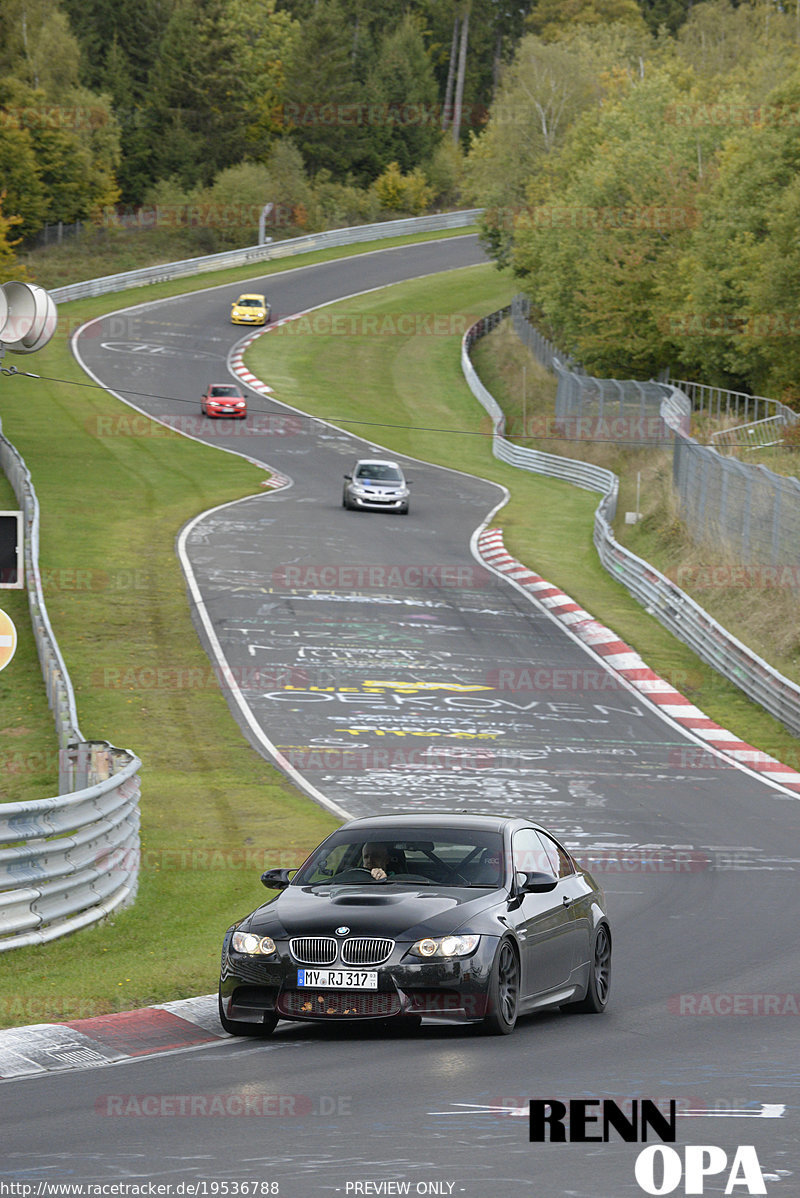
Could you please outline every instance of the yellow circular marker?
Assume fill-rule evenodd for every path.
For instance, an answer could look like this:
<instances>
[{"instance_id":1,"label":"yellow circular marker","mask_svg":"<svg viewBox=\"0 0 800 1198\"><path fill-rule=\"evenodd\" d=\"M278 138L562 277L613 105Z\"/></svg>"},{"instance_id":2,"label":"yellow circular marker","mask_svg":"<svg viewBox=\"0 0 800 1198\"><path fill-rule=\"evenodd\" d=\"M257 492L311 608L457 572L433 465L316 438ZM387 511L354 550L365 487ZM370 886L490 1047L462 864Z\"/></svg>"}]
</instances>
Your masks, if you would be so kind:
<instances>
[{"instance_id":1,"label":"yellow circular marker","mask_svg":"<svg viewBox=\"0 0 800 1198\"><path fill-rule=\"evenodd\" d=\"M4 611L0 610L0 670L4 669L9 663L13 657L16 649L17 641L16 629L11 619Z\"/></svg>"}]
</instances>

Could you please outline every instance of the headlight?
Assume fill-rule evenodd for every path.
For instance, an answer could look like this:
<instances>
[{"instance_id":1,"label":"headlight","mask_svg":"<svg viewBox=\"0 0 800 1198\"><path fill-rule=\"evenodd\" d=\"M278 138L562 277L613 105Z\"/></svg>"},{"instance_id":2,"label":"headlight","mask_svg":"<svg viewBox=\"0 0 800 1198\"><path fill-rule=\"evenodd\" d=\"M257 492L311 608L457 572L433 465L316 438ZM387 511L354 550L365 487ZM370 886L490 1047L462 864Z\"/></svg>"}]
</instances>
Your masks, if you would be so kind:
<instances>
[{"instance_id":1,"label":"headlight","mask_svg":"<svg viewBox=\"0 0 800 1198\"><path fill-rule=\"evenodd\" d=\"M445 937L435 938L424 938L416 942L409 950L411 954L427 959L436 957L441 958L464 957L474 952L478 946L480 939L479 935L450 935Z\"/></svg>"},{"instance_id":2,"label":"headlight","mask_svg":"<svg viewBox=\"0 0 800 1198\"><path fill-rule=\"evenodd\" d=\"M277 950L274 941L269 936L259 937L251 933L237 931L233 933L231 944L235 951L251 955L268 955L275 954Z\"/></svg>"}]
</instances>

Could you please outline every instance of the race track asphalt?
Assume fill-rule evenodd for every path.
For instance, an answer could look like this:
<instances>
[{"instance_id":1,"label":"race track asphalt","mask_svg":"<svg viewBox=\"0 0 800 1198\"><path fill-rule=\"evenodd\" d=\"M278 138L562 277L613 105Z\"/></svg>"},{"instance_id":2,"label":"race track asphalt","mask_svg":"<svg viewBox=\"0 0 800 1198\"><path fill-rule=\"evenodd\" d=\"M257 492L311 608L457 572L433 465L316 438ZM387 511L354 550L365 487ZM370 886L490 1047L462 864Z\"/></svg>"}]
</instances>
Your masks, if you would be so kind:
<instances>
[{"instance_id":1,"label":"race track asphalt","mask_svg":"<svg viewBox=\"0 0 800 1198\"><path fill-rule=\"evenodd\" d=\"M208 648L218 642L253 720L231 699L244 734L264 752L266 740L303 775L307 787L350 814L435 807L523 812L547 825L595 869L607 892L616 939L612 1005L603 1018L550 1014L521 1021L513 1037L497 1040L430 1024L403 1040L362 1031L281 1024L270 1042L219 1041L179 1052L68 1075L3 1082L4 1177L108 1182L126 1180L275 1182L283 1198L401 1192L558 1198L618 1198L646 1193L633 1173L641 1145L619 1142L536 1146L528 1142L528 1098L677 1099L679 1158L686 1143L720 1146L731 1161L737 1145L754 1145L771 1194L797 1194L797 1016L785 999L797 990L797 798L725 763L699 768L695 742L621 682L528 598L483 568L471 550L471 537L503 496L495 485L415 462L402 463L414 482L409 517L352 513L340 507L342 473L371 444L317 422L292 420L282 407L255 395L236 448L289 478L291 485L201 517L186 536L186 559L210 620L198 630ZM226 378L229 355L242 334L224 319L235 284L109 316L84 330L76 348L88 370L114 392L167 421L181 420L208 380ZM286 272L263 282L279 317L384 284L480 261L475 240L462 238ZM705 1194L723 1194L728 1170L705 1180ZM206 1105L175 1106L179 1096L203 1096Z\"/></svg>"}]
</instances>

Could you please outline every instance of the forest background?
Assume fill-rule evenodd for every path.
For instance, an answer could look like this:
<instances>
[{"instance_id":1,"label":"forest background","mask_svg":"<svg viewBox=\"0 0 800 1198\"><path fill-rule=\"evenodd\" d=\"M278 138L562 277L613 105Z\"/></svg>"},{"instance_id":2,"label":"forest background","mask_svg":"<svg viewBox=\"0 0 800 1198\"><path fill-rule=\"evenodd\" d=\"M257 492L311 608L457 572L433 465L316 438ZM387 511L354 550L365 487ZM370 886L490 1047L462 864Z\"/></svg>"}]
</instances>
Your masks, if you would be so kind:
<instances>
[{"instance_id":1,"label":"forest background","mask_svg":"<svg viewBox=\"0 0 800 1198\"><path fill-rule=\"evenodd\" d=\"M800 3L658 0L415 0L389 5L371 0L4 0L0 39L0 270L3 278L37 278L36 244L44 229L60 224L81 228L84 242L179 229L194 254L254 243L263 204L271 203L268 234L277 237L460 206L484 207L483 237L500 265L511 265L532 302L535 322L592 374L643 378L669 366L680 375L770 395L800 407Z\"/></svg>"}]
</instances>

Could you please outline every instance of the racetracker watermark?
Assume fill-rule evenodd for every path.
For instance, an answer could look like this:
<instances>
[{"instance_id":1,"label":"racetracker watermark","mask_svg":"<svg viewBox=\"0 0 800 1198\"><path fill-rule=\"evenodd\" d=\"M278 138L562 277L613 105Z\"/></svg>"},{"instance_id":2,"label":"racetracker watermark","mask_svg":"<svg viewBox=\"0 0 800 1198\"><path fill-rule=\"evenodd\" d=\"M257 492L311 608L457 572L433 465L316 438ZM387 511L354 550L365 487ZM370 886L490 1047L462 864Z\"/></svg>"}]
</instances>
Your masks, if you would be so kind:
<instances>
[{"instance_id":1,"label":"racetracker watermark","mask_svg":"<svg viewBox=\"0 0 800 1198\"><path fill-rule=\"evenodd\" d=\"M272 666L268 668L258 667L224 667L218 674L210 665L203 667L150 667L128 668L106 667L92 672L92 684L99 689L134 691L158 691L171 692L194 691L237 691L260 693L276 687L291 691L323 691L334 689L326 685L330 680L329 671L310 668Z\"/></svg>"},{"instance_id":2,"label":"racetracker watermark","mask_svg":"<svg viewBox=\"0 0 800 1198\"><path fill-rule=\"evenodd\" d=\"M278 107L273 117L287 128L307 128L314 127L331 128L430 128L438 131L444 123L452 122L454 108L437 103L408 101L404 102L363 103L329 102L306 103L290 102ZM461 127L483 126L488 118L488 109L482 105L464 105L461 109Z\"/></svg>"},{"instance_id":3,"label":"racetracker watermark","mask_svg":"<svg viewBox=\"0 0 800 1198\"><path fill-rule=\"evenodd\" d=\"M382 771L423 770L475 770L496 767L501 761L492 751L459 748L445 751L432 747L407 749L395 745L368 747L354 746L312 748L284 747L280 749L284 758L296 769L303 773L357 773L374 770Z\"/></svg>"},{"instance_id":4,"label":"racetracker watermark","mask_svg":"<svg viewBox=\"0 0 800 1198\"><path fill-rule=\"evenodd\" d=\"M652 231L660 233L693 228L699 223L697 209L680 206L628 206L542 205L538 206L516 206L489 208L483 218L490 227L516 232L539 229L612 230Z\"/></svg>"},{"instance_id":5,"label":"racetracker watermark","mask_svg":"<svg viewBox=\"0 0 800 1198\"><path fill-rule=\"evenodd\" d=\"M47 773L54 774L58 772L60 768L66 767L70 759L67 750L36 750L27 752L23 751L6 750L0 754L0 775L26 775Z\"/></svg>"},{"instance_id":6,"label":"racetracker watermark","mask_svg":"<svg viewBox=\"0 0 800 1198\"><path fill-rule=\"evenodd\" d=\"M779 588L800 589L800 565L784 565L776 566L751 564L747 565L680 565L670 575L679 587L686 589L710 590L719 589L775 589Z\"/></svg>"},{"instance_id":7,"label":"racetracker watermark","mask_svg":"<svg viewBox=\"0 0 800 1198\"><path fill-rule=\"evenodd\" d=\"M684 850L669 847L590 850L579 854L581 863L593 873L604 874L686 874L704 872L715 869L713 857L708 851L688 849Z\"/></svg>"},{"instance_id":8,"label":"racetracker watermark","mask_svg":"<svg viewBox=\"0 0 800 1198\"><path fill-rule=\"evenodd\" d=\"M664 114L665 123L691 128L718 127L748 128L755 127L787 127L800 126L800 107L795 104L769 104L753 105L731 102L695 103L679 102L666 106Z\"/></svg>"},{"instance_id":9,"label":"racetracker watermark","mask_svg":"<svg viewBox=\"0 0 800 1198\"><path fill-rule=\"evenodd\" d=\"M152 578L143 568L101 570L58 567L47 567L30 572L28 578L36 577L45 593L92 593L144 591L152 588Z\"/></svg>"},{"instance_id":10,"label":"racetracker watermark","mask_svg":"<svg viewBox=\"0 0 800 1198\"><path fill-rule=\"evenodd\" d=\"M125 1093L100 1095L95 1101L95 1114L105 1117L124 1118L172 1118L179 1117L202 1118L248 1118L339 1117L352 1115L352 1097L345 1095L324 1095L301 1093L280 1093L238 1092L236 1093L187 1094Z\"/></svg>"},{"instance_id":11,"label":"racetracker watermark","mask_svg":"<svg viewBox=\"0 0 800 1198\"><path fill-rule=\"evenodd\" d=\"M509 431L512 436L527 439L582 441L591 443L604 442L637 444L667 441L672 435L671 430L658 414L648 416L620 416L608 418L594 417L566 418L557 419L539 416L525 416L519 434L517 421L510 421ZM688 420L685 428L688 433Z\"/></svg>"},{"instance_id":12,"label":"racetracker watermark","mask_svg":"<svg viewBox=\"0 0 800 1198\"><path fill-rule=\"evenodd\" d=\"M477 565L460 566L441 563L352 564L346 563L314 564L304 565L292 563L278 566L271 574L271 585L290 590L387 590L391 591L429 589L440 591L448 589L463 589L470 590L486 586L493 578L488 571Z\"/></svg>"},{"instance_id":13,"label":"racetracker watermark","mask_svg":"<svg viewBox=\"0 0 800 1198\"><path fill-rule=\"evenodd\" d=\"M697 312L684 312L668 314L659 317L657 321L660 332L666 336L676 338L707 337L730 337L760 339L796 338L800 333L800 316L795 310L749 314Z\"/></svg>"},{"instance_id":14,"label":"racetracker watermark","mask_svg":"<svg viewBox=\"0 0 800 1198\"><path fill-rule=\"evenodd\" d=\"M84 428L91 435L103 438L125 437L161 439L175 438L183 435L222 438L251 437L256 434L280 437L297 436L307 432L311 422L290 414L255 412L250 411L245 420L212 419L204 415L186 415L162 414L152 420L144 414L125 412L109 414L95 414L85 419Z\"/></svg>"},{"instance_id":15,"label":"racetracker watermark","mask_svg":"<svg viewBox=\"0 0 800 1198\"><path fill-rule=\"evenodd\" d=\"M462 313L408 312L361 313L329 312L322 310L298 316L278 324L270 331L270 335L295 336L398 337L463 337L467 330L480 319L479 315Z\"/></svg>"},{"instance_id":16,"label":"racetracker watermark","mask_svg":"<svg viewBox=\"0 0 800 1198\"><path fill-rule=\"evenodd\" d=\"M491 687L499 690L517 693L560 692L574 693L619 691L625 689L619 676L609 671L597 668L541 667L531 665L519 667L508 666L490 670L486 675L485 681Z\"/></svg>"},{"instance_id":17,"label":"racetracker watermark","mask_svg":"<svg viewBox=\"0 0 800 1198\"><path fill-rule=\"evenodd\" d=\"M797 1017L800 1013L800 993L698 993L677 995L668 999L667 1007L670 1014L685 1016L764 1016L771 1017L782 1016Z\"/></svg>"},{"instance_id":18,"label":"racetracker watermark","mask_svg":"<svg viewBox=\"0 0 800 1198\"><path fill-rule=\"evenodd\" d=\"M565 692L574 693L620 691L628 689L619 675L599 667L574 668L566 667L545 667L532 664L517 666L504 666L488 671L485 677L486 684L493 688L503 691L524 693L547 692ZM671 676L659 679L679 691L692 683L692 676L684 671L675 671Z\"/></svg>"},{"instance_id":19,"label":"racetracker watermark","mask_svg":"<svg viewBox=\"0 0 800 1198\"><path fill-rule=\"evenodd\" d=\"M107 227L147 230L159 228L195 228L232 229L257 228L262 219L269 228L301 227L307 220L305 210L299 206L286 203L272 203L264 213L266 205L230 203L175 203L138 206L117 205L103 209L102 222Z\"/></svg>"},{"instance_id":20,"label":"racetracker watermark","mask_svg":"<svg viewBox=\"0 0 800 1198\"><path fill-rule=\"evenodd\" d=\"M296 869L306 855L304 849L286 850L281 853L253 846L244 846L232 849L220 849L215 847L186 849L147 849L137 846L132 848L100 849L94 859L94 865L103 872L130 873L138 870L151 873L199 872L205 874L211 871L239 871L255 874L262 873L267 869L279 868Z\"/></svg>"},{"instance_id":21,"label":"racetracker watermark","mask_svg":"<svg viewBox=\"0 0 800 1198\"><path fill-rule=\"evenodd\" d=\"M109 124L111 119L110 113L106 108L89 106L29 105L23 106L3 105L0 109L0 129L26 129L61 130L77 132L97 130Z\"/></svg>"}]
</instances>

